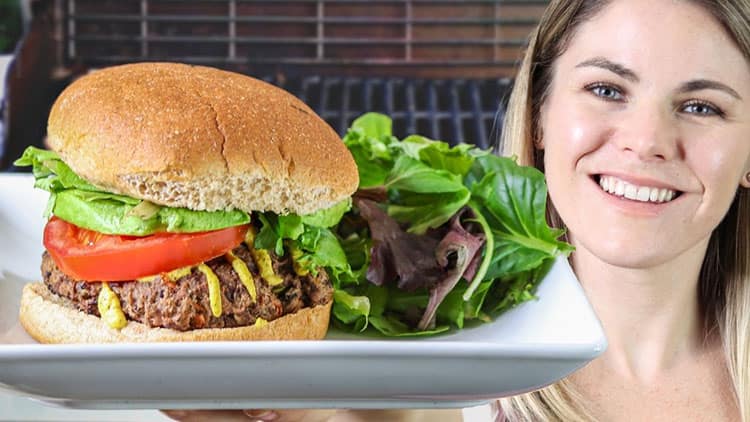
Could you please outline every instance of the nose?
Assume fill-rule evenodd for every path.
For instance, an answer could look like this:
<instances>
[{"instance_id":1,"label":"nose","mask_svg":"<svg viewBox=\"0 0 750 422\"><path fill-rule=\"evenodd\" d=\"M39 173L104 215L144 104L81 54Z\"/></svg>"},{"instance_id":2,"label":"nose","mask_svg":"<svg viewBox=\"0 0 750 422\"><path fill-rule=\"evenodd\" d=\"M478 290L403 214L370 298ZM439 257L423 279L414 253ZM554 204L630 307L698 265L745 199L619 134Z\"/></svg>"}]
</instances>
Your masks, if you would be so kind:
<instances>
[{"instance_id":1,"label":"nose","mask_svg":"<svg viewBox=\"0 0 750 422\"><path fill-rule=\"evenodd\" d=\"M642 161L668 161L678 156L680 151L679 140L679 134L673 114L656 107L633 108L621 122L619 134L616 138L616 144L620 149L637 155Z\"/></svg>"}]
</instances>

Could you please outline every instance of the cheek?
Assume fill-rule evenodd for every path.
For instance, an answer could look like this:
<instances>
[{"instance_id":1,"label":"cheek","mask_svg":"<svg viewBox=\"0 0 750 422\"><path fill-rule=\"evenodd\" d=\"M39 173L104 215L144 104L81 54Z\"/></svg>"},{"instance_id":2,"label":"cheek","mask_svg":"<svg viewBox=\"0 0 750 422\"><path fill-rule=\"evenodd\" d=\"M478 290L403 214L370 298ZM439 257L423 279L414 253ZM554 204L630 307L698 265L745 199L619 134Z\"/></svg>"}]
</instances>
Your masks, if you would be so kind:
<instances>
[{"instance_id":1,"label":"cheek","mask_svg":"<svg viewBox=\"0 0 750 422\"><path fill-rule=\"evenodd\" d=\"M586 169L585 161L602 146L607 138L606 126L602 124L600 120L593 118L581 107L568 104L556 104L552 102L544 119L543 138L545 171L550 199L552 203L569 226L575 226L579 216L578 211L585 184L590 183Z\"/></svg>"},{"instance_id":2,"label":"cheek","mask_svg":"<svg viewBox=\"0 0 750 422\"><path fill-rule=\"evenodd\" d=\"M595 113L583 104L578 104L575 99L562 100L561 95L556 97L552 95L543 111L542 123L543 143L546 158L551 160L550 164L561 164L565 162L566 166L575 165L579 159L600 147L607 138L608 128L609 126L599 113Z\"/></svg>"},{"instance_id":3,"label":"cheek","mask_svg":"<svg viewBox=\"0 0 750 422\"><path fill-rule=\"evenodd\" d=\"M702 185L706 204L711 203L717 204L723 202L731 202L748 167L748 158L750 154L750 148L742 143L736 143L732 145L718 141L703 143L701 148L688 149L686 159L690 167ZM696 139L695 146L702 144Z\"/></svg>"}]
</instances>

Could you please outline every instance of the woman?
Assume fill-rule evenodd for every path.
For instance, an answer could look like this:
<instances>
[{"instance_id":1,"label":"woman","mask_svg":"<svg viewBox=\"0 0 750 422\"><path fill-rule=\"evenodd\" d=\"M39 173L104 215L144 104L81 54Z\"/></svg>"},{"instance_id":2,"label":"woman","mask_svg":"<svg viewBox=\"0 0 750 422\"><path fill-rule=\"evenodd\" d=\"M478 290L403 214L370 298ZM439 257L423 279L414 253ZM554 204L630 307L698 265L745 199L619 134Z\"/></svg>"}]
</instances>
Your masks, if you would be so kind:
<instances>
[{"instance_id":1,"label":"woman","mask_svg":"<svg viewBox=\"0 0 750 422\"><path fill-rule=\"evenodd\" d=\"M556 384L533 393L500 400L496 406L498 420L524 421L553 420L750 420L750 152L750 3L746 0L552 0L532 37L512 94L504 128L502 152L545 171L551 200L549 216L557 226L568 228L569 241L577 248L570 261L603 325L609 341L608 350L591 364ZM396 420L397 415L350 412L337 412L334 420ZM315 411L308 413L274 414L278 419L325 420L329 417ZM405 410L399 417L419 417ZM423 420L439 420L437 413Z\"/></svg>"},{"instance_id":2,"label":"woman","mask_svg":"<svg viewBox=\"0 0 750 422\"><path fill-rule=\"evenodd\" d=\"M750 195L750 4L746 0L728 1L615 0L611 1L556 1L551 4L533 38L512 94L504 135L504 152L545 170L550 193L552 221L563 222L576 249L570 261L604 327L610 348L590 365L557 384L535 393L500 401L502 412L511 420L581 420L750 420Z\"/></svg>"}]
</instances>

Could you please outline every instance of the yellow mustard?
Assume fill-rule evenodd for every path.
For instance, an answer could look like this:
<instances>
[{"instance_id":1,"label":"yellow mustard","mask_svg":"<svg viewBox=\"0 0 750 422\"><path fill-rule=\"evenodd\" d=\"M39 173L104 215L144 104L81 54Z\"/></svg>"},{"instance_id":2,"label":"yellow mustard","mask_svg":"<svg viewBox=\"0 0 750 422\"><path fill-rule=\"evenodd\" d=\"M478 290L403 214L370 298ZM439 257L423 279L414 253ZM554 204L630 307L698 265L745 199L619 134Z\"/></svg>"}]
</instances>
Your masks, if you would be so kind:
<instances>
[{"instance_id":1,"label":"yellow mustard","mask_svg":"<svg viewBox=\"0 0 750 422\"><path fill-rule=\"evenodd\" d=\"M305 276L309 274L309 272L303 265L299 263L299 259L304 255L303 251L290 242L288 245L287 244L293 263L293 267L296 274L300 276Z\"/></svg>"},{"instance_id":2,"label":"yellow mustard","mask_svg":"<svg viewBox=\"0 0 750 422\"><path fill-rule=\"evenodd\" d=\"M210 305L212 313L215 317L221 316L222 312L221 294L219 280L216 274L205 264L203 263L198 265L198 270L202 272L206 277L208 288Z\"/></svg>"},{"instance_id":3,"label":"yellow mustard","mask_svg":"<svg viewBox=\"0 0 750 422\"><path fill-rule=\"evenodd\" d=\"M121 307L119 299L106 282L103 282L97 301L98 310L103 321L112 328L117 329L121 329L127 325L127 321Z\"/></svg>"},{"instance_id":4,"label":"yellow mustard","mask_svg":"<svg viewBox=\"0 0 750 422\"><path fill-rule=\"evenodd\" d=\"M268 323L265 319L261 318L257 318L254 324L255 327L259 327L259 328L267 325Z\"/></svg>"},{"instance_id":5,"label":"yellow mustard","mask_svg":"<svg viewBox=\"0 0 750 422\"><path fill-rule=\"evenodd\" d=\"M182 267L160 275L155 275L145 276L137 279L137 281L142 282L152 282L157 280L161 275L168 279L164 281L169 281L173 282L181 278L190 274L193 268L189 267Z\"/></svg>"},{"instance_id":6,"label":"yellow mustard","mask_svg":"<svg viewBox=\"0 0 750 422\"><path fill-rule=\"evenodd\" d=\"M225 254L225 256L232 266L241 281L246 288L252 300L255 301L257 296L256 290L253 278L245 262L240 259L236 256L230 251Z\"/></svg>"},{"instance_id":7,"label":"yellow mustard","mask_svg":"<svg viewBox=\"0 0 750 422\"><path fill-rule=\"evenodd\" d=\"M274 272L271 258L269 252L263 249L255 249L253 245L255 237L255 228L251 225L246 235L245 242L253 257L260 271L261 277L271 286L275 286L282 283L283 279Z\"/></svg>"}]
</instances>

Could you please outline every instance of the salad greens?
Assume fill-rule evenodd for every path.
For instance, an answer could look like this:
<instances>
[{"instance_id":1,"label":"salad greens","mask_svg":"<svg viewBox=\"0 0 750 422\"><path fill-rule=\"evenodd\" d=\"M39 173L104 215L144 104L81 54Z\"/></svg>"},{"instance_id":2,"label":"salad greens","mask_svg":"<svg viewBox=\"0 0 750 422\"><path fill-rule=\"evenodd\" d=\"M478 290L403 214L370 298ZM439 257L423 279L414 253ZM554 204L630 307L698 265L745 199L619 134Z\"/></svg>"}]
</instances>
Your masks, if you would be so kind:
<instances>
[{"instance_id":1,"label":"salad greens","mask_svg":"<svg viewBox=\"0 0 750 422\"><path fill-rule=\"evenodd\" d=\"M355 196L354 207L335 228L345 255L355 258L333 278L336 290L333 312L336 324L353 331L361 331L370 327L387 336L429 335L449 330L451 326L461 328L470 320L484 320L534 297L536 287L557 256L570 254L572 247L558 239L564 232L548 227L545 217L547 192L543 174L535 169L517 165L512 158L500 157L466 144L451 147L446 143L415 135L399 140L392 135L390 117L369 112L354 121L344 140L354 157L360 171L360 190ZM416 250L422 247L435 251L429 259L446 262L447 266L432 267L415 258ZM416 324L432 306L436 306L433 318ZM366 218L370 214L374 215L366 226L353 224L351 220ZM460 274L448 274L458 266L462 253L464 261ZM398 222L397 227L380 221L389 217ZM478 241L483 246L473 257L471 243L476 247ZM368 202L361 197L380 196L379 200ZM409 256L407 263L399 262L403 255ZM382 216L372 207L374 203L382 212ZM431 244L426 244L424 238L435 239ZM413 280L426 279L422 286Z\"/></svg>"}]
</instances>

